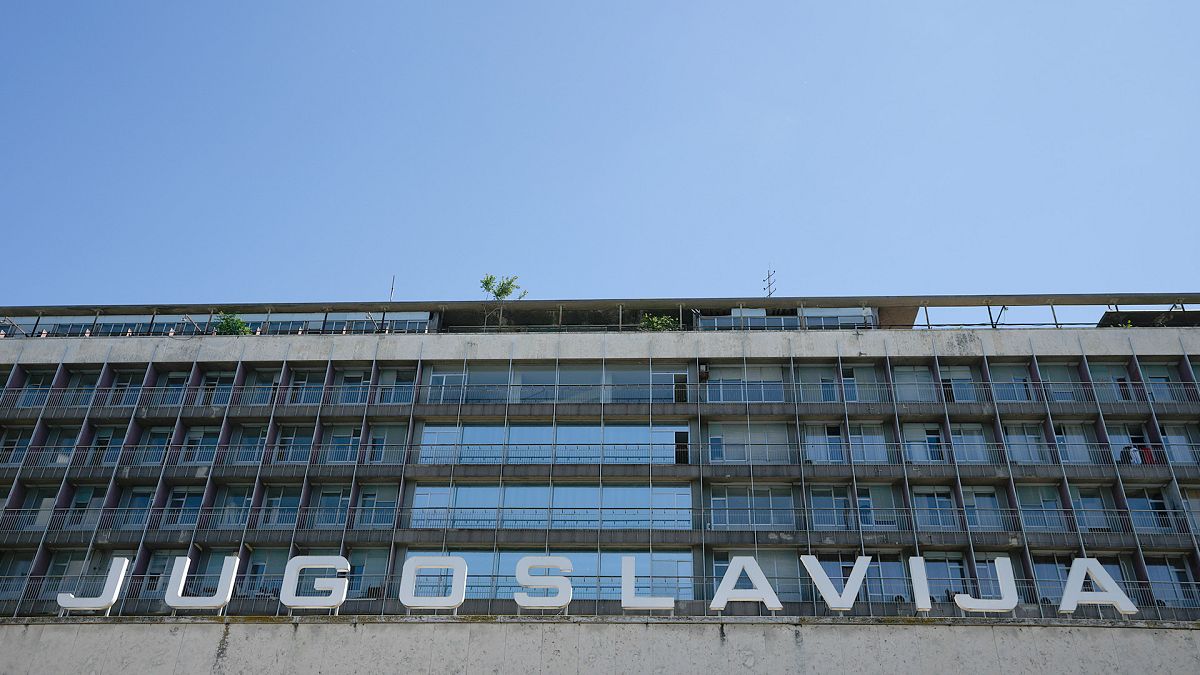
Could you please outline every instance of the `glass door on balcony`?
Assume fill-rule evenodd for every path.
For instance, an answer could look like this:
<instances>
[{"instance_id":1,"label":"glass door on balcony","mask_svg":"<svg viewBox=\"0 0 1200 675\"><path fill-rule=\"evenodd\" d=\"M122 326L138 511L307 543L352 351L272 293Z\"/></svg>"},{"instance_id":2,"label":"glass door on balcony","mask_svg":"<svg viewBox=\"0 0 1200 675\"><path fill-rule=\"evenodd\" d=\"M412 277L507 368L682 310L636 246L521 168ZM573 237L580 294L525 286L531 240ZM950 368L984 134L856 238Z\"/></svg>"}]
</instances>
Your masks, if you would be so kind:
<instances>
[{"instance_id":1,"label":"glass door on balcony","mask_svg":"<svg viewBox=\"0 0 1200 675\"><path fill-rule=\"evenodd\" d=\"M433 372L430 377L429 391L427 399L429 403L438 404L455 404L460 403L463 397L463 388L466 381L466 374L462 372Z\"/></svg>"},{"instance_id":2,"label":"glass door on balcony","mask_svg":"<svg viewBox=\"0 0 1200 675\"><path fill-rule=\"evenodd\" d=\"M1139 423L1112 423L1105 426L1109 441L1109 446L1113 455L1113 461L1120 464L1152 464L1157 462L1152 450L1148 443L1144 426Z\"/></svg>"},{"instance_id":3,"label":"glass door on balcony","mask_svg":"<svg viewBox=\"0 0 1200 675\"><path fill-rule=\"evenodd\" d=\"M265 491L261 516L259 526L265 528L283 529L295 527L302 489L298 486L268 486Z\"/></svg>"},{"instance_id":4,"label":"glass door on balcony","mask_svg":"<svg viewBox=\"0 0 1200 675\"><path fill-rule=\"evenodd\" d=\"M1000 500L994 487L972 487L963 489L964 507L968 525L971 529L979 531L997 531L1005 529L1005 524Z\"/></svg>"},{"instance_id":5,"label":"glass door on balcony","mask_svg":"<svg viewBox=\"0 0 1200 675\"><path fill-rule=\"evenodd\" d=\"M246 485L238 486L231 485L222 489L218 494L216 501L217 511L209 526L221 529L238 529L247 525L253 497L253 486Z\"/></svg>"},{"instance_id":6,"label":"glass door on balcony","mask_svg":"<svg viewBox=\"0 0 1200 675\"><path fill-rule=\"evenodd\" d=\"M181 462L185 464L211 464L215 457L215 453L220 433L219 427L193 427L186 433L181 451Z\"/></svg>"},{"instance_id":7,"label":"glass door on balcony","mask_svg":"<svg viewBox=\"0 0 1200 675\"><path fill-rule=\"evenodd\" d=\"M21 464L24 460L32 439L33 428L2 428L0 432L0 465L14 466Z\"/></svg>"},{"instance_id":8,"label":"glass door on balcony","mask_svg":"<svg viewBox=\"0 0 1200 675\"><path fill-rule=\"evenodd\" d=\"M1055 424L1055 438L1059 455L1063 463L1102 463L1103 457L1094 455L1098 452L1095 442L1095 434L1090 425L1078 424Z\"/></svg>"},{"instance_id":9,"label":"glass door on balcony","mask_svg":"<svg viewBox=\"0 0 1200 675\"><path fill-rule=\"evenodd\" d=\"M1003 427L1006 447L1011 461L1023 464L1042 464L1049 463L1050 458L1046 444L1042 424L1033 422L1025 423L1005 423Z\"/></svg>"},{"instance_id":10,"label":"glass door on balcony","mask_svg":"<svg viewBox=\"0 0 1200 675\"><path fill-rule=\"evenodd\" d=\"M1022 364L1006 364L1002 365L991 365L989 369L995 400L1002 402L1021 402L1033 400L1030 375L1027 367Z\"/></svg>"},{"instance_id":11,"label":"glass door on balcony","mask_svg":"<svg viewBox=\"0 0 1200 675\"><path fill-rule=\"evenodd\" d=\"M407 426L402 424L379 424L370 426L370 440L366 452L366 462L375 464L384 463L402 463L404 459L404 451L407 438Z\"/></svg>"},{"instance_id":12,"label":"glass door on balcony","mask_svg":"<svg viewBox=\"0 0 1200 675\"><path fill-rule=\"evenodd\" d=\"M321 394L325 377L325 373L321 371L300 371L292 371L288 388L287 403L294 405L316 405L321 403Z\"/></svg>"},{"instance_id":13,"label":"glass door on balcony","mask_svg":"<svg viewBox=\"0 0 1200 675\"><path fill-rule=\"evenodd\" d=\"M81 430L80 426L50 426L43 446L45 450L39 457L42 466L66 466L70 464L73 452Z\"/></svg>"},{"instance_id":14,"label":"glass door on balcony","mask_svg":"<svg viewBox=\"0 0 1200 675\"><path fill-rule=\"evenodd\" d=\"M1078 402L1087 400L1083 393L1078 365L1072 364L1044 364L1039 366L1040 374L1050 400L1056 402Z\"/></svg>"},{"instance_id":15,"label":"glass door on balcony","mask_svg":"<svg viewBox=\"0 0 1200 675\"><path fill-rule=\"evenodd\" d=\"M851 423L849 427L849 440L853 461L857 463L889 463L889 456L885 431L882 425L876 424L863 424Z\"/></svg>"},{"instance_id":16,"label":"glass door on balcony","mask_svg":"<svg viewBox=\"0 0 1200 675\"><path fill-rule=\"evenodd\" d=\"M376 403L383 404L409 404L413 402L415 372L410 370L400 370L393 368L380 369Z\"/></svg>"},{"instance_id":17,"label":"glass door on balcony","mask_svg":"<svg viewBox=\"0 0 1200 675\"><path fill-rule=\"evenodd\" d=\"M28 373L20 395L17 400L17 407L32 408L41 407L46 401L54 376L54 371L34 371Z\"/></svg>"},{"instance_id":18,"label":"glass door on balcony","mask_svg":"<svg viewBox=\"0 0 1200 675\"><path fill-rule=\"evenodd\" d=\"M957 530L960 525L956 516L953 496L949 487L942 487L921 487L913 488L913 504L918 527L927 530Z\"/></svg>"},{"instance_id":19,"label":"glass door on balcony","mask_svg":"<svg viewBox=\"0 0 1200 675\"><path fill-rule=\"evenodd\" d=\"M243 425L236 433L237 439L232 450L232 462L238 464L260 464L262 451L265 446L266 428L261 426L253 425Z\"/></svg>"},{"instance_id":20,"label":"glass door on balcony","mask_svg":"<svg viewBox=\"0 0 1200 675\"><path fill-rule=\"evenodd\" d=\"M164 527L185 527L196 526L204 491L204 487L174 487L169 495L163 521Z\"/></svg>"},{"instance_id":21,"label":"glass door on balcony","mask_svg":"<svg viewBox=\"0 0 1200 675\"><path fill-rule=\"evenodd\" d=\"M286 425L280 427L276 447L276 463L308 463L311 454L314 428L310 426L300 426Z\"/></svg>"},{"instance_id":22,"label":"glass door on balcony","mask_svg":"<svg viewBox=\"0 0 1200 675\"><path fill-rule=\"evenodd\" d=\"M804 427L804 441L806 457L811 463L832 464L847 463L846 445L842 437L841 425L832 424L811 424Z\"/></svg>"},{"instance_id":23,"label":"glass door on balcony","mask_svg":"<svg viewBox=\"0 0 1200 675\"><path fill-rule=\"evenodd\" d=\"M1179 464L1197 464L1200 460L1200 425L1193 423L1183 424L1164 424L1161 428L1161 434L1166 452L1171 462Z\"/></svg>"},{"instance_id":24,"label":"glass door on balcony","mask_svg":"<svg viewBox=\"0 0 1200 675\"><path fill-rule=\"evenodd\" d=\"M373 529L393 527L398 498L398 488L394 485L364 485L361 490L356 520L356 527Z\"/></svg>"},{"instance_id":25,"label":"glass door on balcony","mask_svg":"<svg viewBox=\"0 0 1200 675\"><path fill-rule=\"evenodd\" d=\"M988 463L992 460L986 433L982 425L977 423L953 423L951 427L951 436L955 459L960 463Z\"/></svg>"},{"instance_id":26,"label":"glass door on balcony","mask_svg":"<svg viewBox=\"0 0 1200 675\"><path fill-rule=\"evenodd\" d=\"M107 394L105 405L112 406L132 406L136 405L142 382L144 378L144 373L138 373L130 371L118 371L114 375Z\"/></svg>"},{"instance_id":27,"label":"glass door on balcony","mask_svg":"<svg viewBox=\"0 0 1200 675\"><path fill-rule=\"evenodd\" d=\"M1174 529L1168 501L1161 490L1156 488L1128 488L1126 492L1126 498L1135 530L1142 532L1168 532Z\"/></svg>"},{"instance_id":28,"label":"glass door on balcony","mask_svg":"<svg viewBox=\"0 0 1200 675\"><path fill-rule=\"evenodd\" d=\"M334 390L331 402L335 404L348 405L359 405L367 403L370 383L370 373L366 371L354 371L349 370L335 372Z\"/></svg>"},{"instance_id":29,"label":"glass door on balcony","mask_svg":"<svg viewBox=\"0 0 1200 675\"><path fill-rule=\"evenodd\" d=\"M1130 375L1125 364L1090 363L1090 373L1097 399L1103 402L1121 402L1134 400Z\"/></svg>"},{"instance_id":30,"label":"glass door on balcony","mask_svg":"<svg viewBox=\"0 0 1200 675\"><path fill-rule=\"evenodd\" d=\"M319 456L320 463L332 464L343 463L353 463L357 461L358 452L362 431L361 427L346 425L337 425L331 427L325 432L324 447Z\"/></svg>"},{"instance_id":31,"label":"glass door on balcony","mask_svg":"<svg viewBox=\"0 0 1200 675\"><path fill-rule=\"evenodd\" d=\"M116 464L120 455L124 431L122 427L107 426L97 428L90 444L86 461L88 466L111 466Z\"/></svg>"},{"instance_id":32,"label":"glass door on balcony","mask_svg":"<svg viewBox=\"0 0 1200 675\"><path fill-rule=\"evenodd\" d=\"M341 527L345 526L350 500L350 488L346 486L320 487L317 493L315 512L311 522L311 526L320 528Z\"/></svg>"},{"instance_id":33,"label":"glass door on balcony","mask_svg":"<svg viewBox=\"0 0 1200 675\"><path fill-rule=\"evenodd\" d=\"M1109 520L1112 506L1111 498L1107 498L1107 489L1098 487L1087 487L1071 486L1072 506L1077 524L1082 531L1113 531L1117 523Z\"/></svg>"},{"instance_id":34,"label":"glass door on balcony","mask_svg":"<svg viewBox=\"0 0 1200 675\"><path fill-rule=\"evenodd\" d=\"M150 506L153 501L154 489L147 487L125 489L119 502L118 512L112 526L119 529L125 529L136 530L145 527Z\"/></svg>"},{"instance_id":35,"label":"glass door on balcony","mask_svg":"<svg viewBox=\"0 0 1200 675\"><path fill-rule=\"evenodd\" d=\"M106 486L89 486L85 485L76 487L72 496L68 512L63 524L66 529L82 529L87 530L95 528L98 522L99 513L104 501L104 497L107 491Z\"/></svg>"},{"instance_id":36,"label":"glass door on balcony","mask_svg":"<svg viewBox=\"0 0 1200 675\"><path fill-rule=\"evenodd\" d=\"M22 515L19 520L19 528L24 529L44 529L50 524L56 500L55 494L56 490L48 487L31 487L26 490L21 507Z\"/></svg>"},{"instance_id":37,"label":"glass door on balcony","mask_svg":"<svg viewBox=\"0 0 1200 675\"><path fill-rule=\"evenodd\" d=\"M812 528L822 530L844 530L849 529L852 522L848 488L844 486L814 486L809 489L810 496L809 501L811 514Z\"/></svg>"},{"instance_id":38,"label":"glass door on balcony","mask_svg":"<svg viewBox=\"0 0 1200 675\"><path fill-rule=\"evenodd\" d=\"M936 402L938 399L935 391L933 374L928 366L895 366L893 370L896 401L901 402Z\"/></svg>"},{"instance_id":39,"label":"glass door on balcony","mask_svg":"<svg viewBox=\"0 0 1200 675\"><path fill-rule=\"evenodd\" d=\"M966 403L979 401L975 386L975 380L970 366L940 365L939 369L942 386L943 394L948 402Z\"/></svg>"},{"instance_id":40,"label":"glass door on balcony","mask_svg":"<svg viewBox=\"0 0 1200 675\"><path fill-rule=\"evenodd\" d=\"M908 462L917 463L945 463L947 459L941 426L934 424L905 423L902 428Z\"/></svg>"},{"instance_id":41,"label":"glass door on balcony","mask_svg":"<svg viewBox=\"0 0 1200 675\"><path fill-rule=\"evenodd\" d=\"M157 466L162 464L169 444L174 432L168 427L153 427L146 433L144 441L135 458L136 463L145 466Z\"/></svg>"},{"instance_id":42,"label":"glass door on balcony","mask_svg":"<svg viewBox=\"0 0 1200 675\"><path fill-rule=\"evenodd\" d=\"M1152 401L1161 402L1170 402L1182 398L1176 393L1177 371L1176 366L1169 364L1142 364L1141 370L1146 382L1148 395Z\"/></svg>"},{"instance_id":43,"label":"glass door on balcony","mask_svg":"<svg viewBox=\"0 0 1200 675\"><path fill-rule=\"evenodd\" d=\"M829 402L839 402L837 372L834 365L814 365L812 366L798 366L795 370L795 384L799 401L812 403Z\"/></svg>"},{"instance_id":44,"label":"glass door on balcony","mask_svg":"<svg viewBox=\"0 0 1200 675\"><path fill-rule=\"evenodd\" d=\"M1025 527L1029 529L1047 531L1066 531L1066 525L1063 520L1058 488L1053 485L1038 485L1034 486L1018 486L1017 491L1018 499Z\"/></svg>"},{"instance_id":45,"label":"glass door on balcony","mask_svg":"<svg viewBox=\"0 0 1200 675\"><path fill-rule=\"evenodd\" d=\"M858 519L860 527L865 530L896 530L899 526L899 520L895 506L892 487L888 485L859 485L856 490Z\"/></svg>"},{"instance_id":46,"label":"glass door on balcony","mask_svg":"<svg viewBox=\"0 0 1200 675\"><path fill-rule=\"evenodd\" d=\"M235 377L234 372L210 372L203 375L196 405L205 406L224 406L229 403Z\"/></svg>"}]
</instances>

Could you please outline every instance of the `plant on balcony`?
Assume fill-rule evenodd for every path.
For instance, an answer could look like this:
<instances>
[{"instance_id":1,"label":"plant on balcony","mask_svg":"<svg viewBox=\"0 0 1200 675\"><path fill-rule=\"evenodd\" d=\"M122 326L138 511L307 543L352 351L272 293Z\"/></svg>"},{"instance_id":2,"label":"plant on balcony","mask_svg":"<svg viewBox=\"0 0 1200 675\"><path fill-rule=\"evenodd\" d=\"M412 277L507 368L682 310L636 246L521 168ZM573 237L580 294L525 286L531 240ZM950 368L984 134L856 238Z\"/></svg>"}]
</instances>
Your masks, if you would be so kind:
<instances>
[{"instance_id":1,"label":"plant on balcony","mask_svg":"<svg viewBox=\"0 0 1200 675\"><path fill-rule=\"evenodd\" d=\"M680 329L680 321L675 317L667 315L659 315L643 314L640 320L639 325L640 330L647 331L676 331Z\"/></svg>"},{"instance_id":2,"label":"plant on balcony","mask_svg":"<svg viewBox=\"0 0 1200 675\"><path fill-rule=\"evenodd\" d=\"M249 335L251 331L247 323L240 317L232 313L224 312L218 316L215 328L216 335Z\"/></svg>"},{"instance_id":3,"label":"plant on balcony","mask_svg":"<svg viewBox=\"0 0 1200 675\"><path fill-rule=\"evenodd\" d=\"M480 281L481 289L489 295L494 304L485 314L484 321L484 327L486 327L491 316L495 315L497 319L497 326L503 327L503 311L505 303L511 299L514 293L520 291L515 300L523 299L527 295L527 291L521 289L517 282L518 276L502 277L498 278L494 275L488 273Z\"/></svg>"}]
</instances>

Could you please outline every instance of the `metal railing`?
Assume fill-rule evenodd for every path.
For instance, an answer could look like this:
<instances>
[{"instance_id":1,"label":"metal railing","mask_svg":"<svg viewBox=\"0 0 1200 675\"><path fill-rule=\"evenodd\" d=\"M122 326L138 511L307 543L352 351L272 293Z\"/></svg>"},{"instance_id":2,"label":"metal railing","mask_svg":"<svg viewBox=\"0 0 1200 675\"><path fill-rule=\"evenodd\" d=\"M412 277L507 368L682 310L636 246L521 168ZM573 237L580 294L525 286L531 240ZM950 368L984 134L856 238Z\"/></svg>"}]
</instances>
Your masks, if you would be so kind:
<instances>
[{"instance_id":1,"label":"metal railing","mask_svg":"<svg viewBox=\"0 0 1200 675\"><path fill-rule=\"evenodd\" d=\"M887 403L932 403L961 404L1030 402L1128 404L1200 403L1200 391L1191 383L1084 382L988 383L973 381L917 382L860 382L848 380L830 382L713 380L705 383L485 384L459 383L325 386L314 384L232 386L228 385L98 388L17 388L0 391L0 409L82 409L92 406L127 408L139 407L312 406L408 405L414 402L435 405L457 405L498 403L714 403L835 403L858 404Z\"/></svg>"},{"instance_id":2,"label":"metal railing","mask_svg":"<svg viewBox=\"0 0 1200 675\"><path fill-rule=\"evenodd\" d=\"M69 468L157 467L168 466L325 466L493 464L500 465L539 464L782 465L963 465L1026 465L1167 466L1190 466L1200 464L1200 444L1140 445L1111 446L1100 443L1034 443L1014 440L1004 444L959 439L952 442L912 441L900 443L848 441L830 438L802 443L761 443L734 441L703 443L445 443L383 444L358 440L318 444L304 441L293 443L204 445L184 444L49 446L21 447L0 455L0 467L23 467L45 471Z\"/></svg>"},{"instance_id":3,"label":"metal railing","mask_svg":"<svg viewBox=\"0 0 1200 675\"><path fill-rule=\"evenodd\" d=\"M848 506L770 507L570 507L548 506L526 507L425 507L303 506L294 504L269 506L13 509L0 513L0 541L22 533L165 530L240 533L244 530L363 530L400 528L423 529L521 529L552 530L556 529L765 530L826 532L833 531L943 533L998 532L1042 534L1101 533L1187 536L1192 532L1191 513L1177 509L1133 510L1106 509L938 507L869 508Z\"/></svg>"}]
</instances>

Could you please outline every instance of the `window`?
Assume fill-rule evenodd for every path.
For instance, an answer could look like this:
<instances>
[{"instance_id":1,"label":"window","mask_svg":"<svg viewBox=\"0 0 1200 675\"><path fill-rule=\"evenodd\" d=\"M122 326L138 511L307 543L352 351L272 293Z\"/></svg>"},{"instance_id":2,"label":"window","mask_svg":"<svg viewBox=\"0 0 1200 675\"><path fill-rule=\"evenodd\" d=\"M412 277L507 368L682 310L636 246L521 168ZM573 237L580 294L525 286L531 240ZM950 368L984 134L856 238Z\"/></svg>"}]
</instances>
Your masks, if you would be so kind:
<instances>
[{"instance_id":1,"label":"window","mask_svg":"<svg viewBox=\"0 0 1200 675\"><path fill-rule=\"evenodd\" d=\"M847 486L814 486L809 488L810 498L810 510L813 529L822 530L841 530L850 529L853 523Z\"/></svg>"},{"instance_id":2,"label":"window","mask_svg":"<svg viewBox=\"0 0 1200 675\"><path fill-rule=\"evenodd\" d=\"M1103 402L1115 402L1132 401L1134 398L1128 370L1124 364L1115 364L1091 363L1090 368L1090 373L1097 399Z\"/></svg>"},{"instance_id":3,"label":"window","mask_svg":"<svg viewBox=\"0 0 1200 675\"><path fill-rule=\"evenodd\" d=\"M1032 464L1042 464L1049 463L1051 458L1045 442L1042 426L1037 423L1007 423L1003 425L1006 444L1010 460L1017 463Z\"/></svg>"},{"instance_id":4,"label":"window","mask_svg":"<svg viewBox=\"0 0 1200 675\"><path fill-rule=\"evenodd\" d=\"M1060 505L1058 487L1053 485L1024 485L1016 487L1021 513L1025 527L1032 530L1065 531L1066 527Z\"/></svg>"},{"instance_id":5,"label":"window","mask_svg":"<svg viewBox=\"0 0 1200 675\"><path fill-rule=\"evenodd\" d=\"M987 434L981 424L973 423L956 423L951 425L951 436L955 459L960 463L997 463L999 458L994 456L989 447Z\"/></svg>"},{"instance_id":6,"label":"window","mask_svg":"<svg viewBox=\"0 0 1200 675\"><path fill-rule=\"evenodd\" d=\"M1018 402L1034 400L1028 368L1024 365L992 365L989 369L995 400L1003 402Z\"/></svg>"},{"instance_id":7,"label":"window","mask_svg":"<svg viewBox=\"0 0 1200 675\"><path fill-rule=\"evenodd\" d=\"M882 425L876 424L863 424L851 423L849 427L849 440L853 461L857 463L890 463L890 460L885 433Z\"/></svg>"},{"instance_id":8,"label":"window","mask_svg":"<svg viewBox=\"0 0 1200 675\"><path fill-rule=\"evenodd\" d=\"M919 528L929 530L957 530L961 528L957 515L950 487L919 487L913 489L913 499L914 513Z\"/></svg>"},{"instance_id":9,"label":"window","mask_svg":"<svg viewBox=\"0 0 1200 675\"><path fill-rule=\"evenodd\" d=\"M1101 451L1094 441L1094 432L1091 427L1080 424L1055 424L1055 439L1060 458L1065 463L1106 463L1105 451Z\"/></svg>"},{"instance_id":10,"label":"window","mask_svg":"<svg viewBox=\"0 0 1200 675\"><path fill-rule=\"evenodd\" d=\"M170 492L164 513L163 522L165 527L183 527L196 525L204 491L204 487L175 487Z\"/></svg>"},{"instance_id":11,"label":"window","mask_svg":"<svg viewBox=\"0 0 1200 675\"><path fill-rule=\"evenodd\" d=\"M1000 505L1000 500L994 487L972 487L963 489L965 513L969 529L977 531L997 531L1005 529L1014 529L1002 511Z\"/></svg>"},{"instance_id":12,"label":"window","mask_svg":"<svg viewBox=\"0 0 1200 675\"><path fill-rule=\"evenodd\" d=\"M195 427L188 430L185 436L180 457L182 464L211 464L215 457L215 453L219 438L219 427Z\"/></svg>"},{"instance_id":13,"label":"window","mask_svg":"<svg viewBox=\"0 0 1200 675\"><path fill-rule=\"evenodd\" d=\"M939 369L940 373L943 394L947 402L978 402L980 398L975 388L974 378L970 366L941 365Z\"/></svg>"},{"instance_id":14,"label":"window","mask_svg":"<svg viewBox=\"0 0 1200 675\"><path fill-rule=\"evenodd\" d=\"M961 554L951 553L928 553L924 556L930 596L936 602L953 602L954 595L968 592L966 569Z\"/></svg>"},{"instance_id":15,"label":"window","mask_svg":"<svg viewBox=\"0 0 1200 675\"><path fill-rule=\"evenodd\" d=\"M794 522L791 489L785 486L769 487L713 486L711 498L711 521L713 529L794 529Z\"/></svg>"},{"instance_id":16,"label":"window","mask_svg":"<svg viewBox=\"0 0 1200 675\"><path fill-rule=\"evenodd\" d=\"M947 449L943 439L941 426L934 424L907 423L902 426L906 455L909 462L918 463L945 463L947 459Z\"/></svg>"},{"instance_id":17,"label":"window","mask_svg":"<svg viewBox=\"0 0 1200 675\"><path fill-rule=\"evenodd\" d=\"M900 402L936 402L938 399L932 373L928 366L894 366L893 370L896 400Z\"/></svg>"},{"instance_id":18,"label":"window","mask_svg":"<svg viewBox=\"0 0 1200 675\"><path fill-rule=\"evenodd\" d=\"M1134 528L1139 532L1169 532L1176 530L1173 514L1169 509L1167 500L1159 489L1141 488L1126 489L1126 498Z\"/></svg>"}]
</instances>

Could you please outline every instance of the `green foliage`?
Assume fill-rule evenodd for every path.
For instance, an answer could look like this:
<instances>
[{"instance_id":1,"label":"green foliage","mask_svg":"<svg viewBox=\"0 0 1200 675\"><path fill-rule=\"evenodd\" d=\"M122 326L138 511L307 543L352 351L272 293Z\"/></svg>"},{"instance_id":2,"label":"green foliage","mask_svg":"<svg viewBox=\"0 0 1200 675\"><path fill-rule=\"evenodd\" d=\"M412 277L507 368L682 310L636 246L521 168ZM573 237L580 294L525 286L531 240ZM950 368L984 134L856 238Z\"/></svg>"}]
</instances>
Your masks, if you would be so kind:
<instances>
[{"instance_id":1,"label":"green foliage","mask_svg":"<svg viewBox=\"0 0 1200 675\"><path fill-rule=\"evenodd\" d=\"M251 332L247 323L237 315L223 311L218 317L215 330L218 335L249 335Z\"/></svg>"},{"instance_id":2,"label":"green foliage","mask_svg":"<svg viewBox=\"0 0 1200 675\"><path fill-rule=\"evenodd\" d=\"M480 284L482 290L489 294L495 302L502 302L509 299L516 291L520 290L521 292L515 299L522 299L527 295L527 291L521 289L517 283L518 277L516 276L498 278L494 275L488 274L481 279Z\"/></svg>"},{"instance_id":3,"label":"green foliage","mask_svg":"<svg viewBox=\"0 0 1200 675\"><path fill-rule=\"evenodd\" d=\"M646 331L675 331L680 329L680 324L677 318L669 315L658 316L649 314L643 314L640 320L639 325L640 329Z\"/></svg>"}]
</instances>

